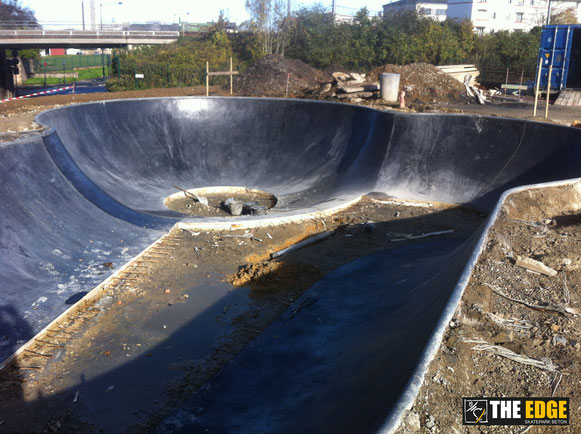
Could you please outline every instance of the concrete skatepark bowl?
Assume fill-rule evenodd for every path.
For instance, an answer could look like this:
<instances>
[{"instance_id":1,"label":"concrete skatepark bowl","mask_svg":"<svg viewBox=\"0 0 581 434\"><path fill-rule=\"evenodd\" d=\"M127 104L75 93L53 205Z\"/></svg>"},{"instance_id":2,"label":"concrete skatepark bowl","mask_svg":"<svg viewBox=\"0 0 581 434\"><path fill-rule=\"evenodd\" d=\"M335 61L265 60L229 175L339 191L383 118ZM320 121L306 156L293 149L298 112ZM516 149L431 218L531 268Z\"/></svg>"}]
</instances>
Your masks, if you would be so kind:
<instances>
[{"instance_id":1,"label":"concrete skatepark bowl","mask_svg":"<svg viewBox=\"0 0 581 434\"><path fill-rule=\"evenodd\" d=\"M474 116L385 112L358 106L310 101L239 98L164 98L100 102L59 108L38 115L38 122L48 127L43 136L0 145L0 189L1 205L0 272L2 287L0 294L0 360L8 361L14 352L114 271L103 271L102 262L126 263L176 224L194 227L228 227L234 222L251 227L304 218L316 212L334 212L373 191L404 199L462 204L490 213L489 225L502 193L515 187L581 177L581 130L527 121ZM159 431L268 432L370 432L394 429L404 409L412 404L423 375L460 298L481 247L488 225L483 225L470 236L434 239L365 256L328 274L303 295L320 301L290 324L287 311L229 364L204 392L192 395L175 415L160 423ZM190 188L229 186L256 189L275 196L278 201L266 216L192 217L165 208L163 200L176 192L174 185Z\"/></svg>"}]
</instances>

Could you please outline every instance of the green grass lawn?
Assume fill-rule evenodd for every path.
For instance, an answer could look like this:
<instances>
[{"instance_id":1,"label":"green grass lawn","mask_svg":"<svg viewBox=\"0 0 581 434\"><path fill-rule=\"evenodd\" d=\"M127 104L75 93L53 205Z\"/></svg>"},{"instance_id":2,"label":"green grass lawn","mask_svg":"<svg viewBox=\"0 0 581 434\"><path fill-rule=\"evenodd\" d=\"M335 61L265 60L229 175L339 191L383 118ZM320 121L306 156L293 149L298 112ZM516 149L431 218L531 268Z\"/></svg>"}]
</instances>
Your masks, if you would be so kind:
<instances>
[{"instance_id":1,"label":"green grass lawn","mask_svg":"<svg viewBox=\"0 0 581 434\"><path fill-rule=\"evenodd\" d=\"M95 67L93 68L77 70L73 72L78 72L78 77L75 81L80 81L89 80L102 77L102 67ZM42 72L38 72L33 78L30 78L24 82L24 85L45 85L44 76ZM46 80L47 85L54 85L63 84L63 77L47 77ZM67 74L72 74L73 70L67 70L65 74L66 83L73 83L76 79L73 79L72 75L67 76ZM108 72L107 67L105 69L106 75Z\"/></svg>"}]
</instances>

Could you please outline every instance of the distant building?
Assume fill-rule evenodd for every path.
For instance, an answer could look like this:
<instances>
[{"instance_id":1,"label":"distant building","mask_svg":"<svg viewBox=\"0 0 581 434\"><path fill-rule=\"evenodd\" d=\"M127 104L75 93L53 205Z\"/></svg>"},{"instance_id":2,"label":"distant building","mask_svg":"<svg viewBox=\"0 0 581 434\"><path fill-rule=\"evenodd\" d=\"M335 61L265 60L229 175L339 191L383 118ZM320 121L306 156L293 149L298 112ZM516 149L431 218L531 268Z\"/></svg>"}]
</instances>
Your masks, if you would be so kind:
<instances>
[{"instance_id":1,"label":"distant building","mask_svg":"<svg viewBox=\"0 0 581 434\"><path fill-rule=\"evenodd\" d=\"M183 31L196 33L205 32L217 24L216 22L195 23L189 22L182 22ZM238 31L237 28L236 23L230 22L224 22L224 30L228 33L235 33Z\"/></svg>"},{"instance_id":2,"label":"distant building","mask_svg":"<svg viewBox=\"0 0 581 434\"><path fill-rule=\"evenodd\" d=\"M415 10L419 14L442 22L447 18L470 20L473 24L476 33L481 34L502 30L515 31L527 31L536 26L540 26L545 24L547 9L547 0L428 0L424 1L418 0L401 0L383 5L384 16L403 10ZM552 2L552 9L553 13L568 7L576 7L576 3L558 0ZM577 13L579 17L579 8Z\"/></svg>"},{"instance_id":3,"label":"distant building","mask_svg":"<svg viewBox=\"0 0 581 434\"><path fill-rule=\"evenodd\" d=\"M383 16L385 17L391 14L403 11L415 11L420 15L431 18L438 21L444 21L446 18L448 5L447 0L401 0L383 5Z\"/></svg>"},{"instance_id":4,"label":"distant building","mask_svg":"<svg viewBox=\"0 0 581 434\"><path fill-rule=\"evenodd\" d=\"M49 56L61 56L66 54L64 48L50 48L49 51Z\"/></svg>"},{"instance_id":5,"label":"distant building","mask_svg":"<svg viewBox=\"0 0 581 434\"><path fill-rule=\"evenodd\" d=\"M517 30L522 31L527 31L536 26L543 25L546 18L547 4L546 0L448 0L448 17L460 19L468 19L472 21L475 30L479 35L493 31L506 30L513 31Z\"/></svg>"},{"instance_id":6,"label":"distant building","mask_svg":"<svg viewBox=\"0 0 581 434\"><path fill-rule=\"evenodd\" d=\"M177 24L164 24L160 22L156 21L144 23L125 23L122 25L122 29L128 31L180 31L180 25L176 23Z\"/></svg>"},{"instance_id":7,"label":"distant building","mask_svg":"<svg viewBox=\"0 0 581 434\"><path fill-rule=\"evenodd\" d=\"M337 24L354 24L355 22L356 17L351 15L338 14L334 14L333 17L333 22Z\"/></svg>"}]
</instances>

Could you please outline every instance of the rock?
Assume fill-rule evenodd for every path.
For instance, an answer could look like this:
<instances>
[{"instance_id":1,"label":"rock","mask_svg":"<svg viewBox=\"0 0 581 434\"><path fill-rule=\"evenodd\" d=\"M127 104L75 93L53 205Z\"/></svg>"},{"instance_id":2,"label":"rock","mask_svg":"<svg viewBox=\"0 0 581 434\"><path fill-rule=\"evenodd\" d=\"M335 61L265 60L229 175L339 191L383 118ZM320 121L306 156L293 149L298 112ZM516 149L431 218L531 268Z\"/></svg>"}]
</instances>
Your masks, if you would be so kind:
<instances>
[{"instance_id":1,"label":"rock","mask_svg":"<svg viewBox=\"0 0 581 434\"><path fill-rule=\"evenodd\" d=\"M434 428L435 424L435 420L434 416L430 415L427 419L426 422L426 426L429 430L430 429Z\"/></svg>"},{"instance_id":2,"label":"rock","mask_svg":"<svg viewBox=\"0 0 581 434\"><path fill-rule=\"evenodd\" d=\"M265 206L259 205L259 203L255 201L248 201L250 202L245 202L243 208L243 212L244 214L248 214L256 216L261 215L266 215L267 213L267 207Z\"/></svg>"},{"instance_id":3,"label":"rock","mask_svg":"<svg viewBox=\"0 0 581 434\"><path fill-rule=\"evenodd\" d=\"M375 95L371 92L359 92L355 93L346 93L337 95L337 98L342 99L359 98L363 98L368 99L366 98L371 98Z\"/></svg>"},{"instance_id":4,"label":"rock","mask_svg":"<svg viewBox=\"0 0 581 434\"><path fill-rule=\"evenodd\" d=\"M350 79L350 75L346 73L342 72L335 72L331 74L338 82L344 82Z\"/></svg>"},{"instance_id":5,"label":"rock","mask_svg":"<svg viewBox=\"0 0 581 434\"><path fill-rule=\"evenodd\" d=\"M345 93L368 92L379 91L379 83L371 83L353 84L347 83L349 84L340 84L338 87L339 90Z\"/></svg>"},{"instance_id":6,"label":"rock","mask_svg":"<svg viewBox=\"0 0 581 434\"><path fill-rule=\"evenodd\" d=\"M378 91L380 90L380 86L379 83L367 83L363 85L366 91Z\"/></svg>"},{"instance_id":7,"label":"rock","mask_svg":"<svg viewBox=\"0 0 581 434\"><path fill-rule=\"evenodd\" d=\"M508 343L513 341L513 336L514 338L512 331L510 333L502 332L498 333L493 339L493 343L497 344Z\"/></svg>"},{"instance_id":8,"label":"rock","mask_svg":"<svg viewBox=\"0 0 581 434\"><path fill-rule=\"evenodd\" d=\"M420 419L420 417L418 413L414 412L409 412L405 420L405 422L409 429L413 432L419 432L421 428Z\"/></svg>"},{"instance_id":9,"label":"rock","mask_svg":"<svg viewBox=\"0 0 581 434\"><path fill-rule=\"evenodd\" d=\"M365 80L365 74L353 73L351 73L349 74L352 80L352 82L359 83L363 83Z\"/></svg>"},{"instance_id":10,"label":"rock","mask_svg":"<svg viewBox=\"0 0 581 434\"><path fill-rule=\"evenodd\" d=\"M363 86L361 85L341 84L338 86L338 90L343 92L344 93L353 93L364 92L365 90Z\"/></svg>"},{"instance_id":11,"label":"rock","mask_svg":"<svg viewBox=\"0 0 581 434\"><path fill-rule=\"evenodd\" d=\"M332 87L332 85L331 83L327 83L322 85L319 91L321 92L319 93L324 93L330 91Z\"/></svg>"},{"instance_id":12,"label":"rock","mask_svg":"<svg viewBox=\"0 0 581 434\"><path fill-rule=\"evenodd\" d=\"M552 342L554 346L565 345L567 344L567 340L561 336L557 335L554 335L552 339Z\"/></svg>"},{"instance_id":13,"label":"rock","mask_svg":"<svg viewBox=\"0 0 581 434\"><path fill-rule=\"evenodd\" d=\"M369 221L364 224L364 228L363 226L365 232L372 233L376 231L377 229L376 225L373 222Z\"/></svg>"},{"instance_id":14,"label":"rock","mask_svg":"<svg viewBox=\"0 0 581 434\"><path fill-rule=\"evenodd\" d=\"M346 100L351 103L358 103L363 101L363 99L361 98L353 98Z\"/></svg>"},{"instance_id":15,"label":"rock","mask_svg":"<svg viewBox=\"0 0 581 434\"><path fill-rule=\"evenodd\" d=\"M525 257L517 256L515 265L523 268L543 274L550 276L555 276L557 273L557 271L539 261L533 260L535 259Z\"/></svg>"},{"instance_id":16,"label":"rock","mask_svg":"<svg viewBox=\"0 0 581 434\"><path fill-rule=\"evenodd\" d=\"M581 128L581 121L577 120L575 120L571 123L571 127L577 128Z\"/></svg>"}]
</instances>

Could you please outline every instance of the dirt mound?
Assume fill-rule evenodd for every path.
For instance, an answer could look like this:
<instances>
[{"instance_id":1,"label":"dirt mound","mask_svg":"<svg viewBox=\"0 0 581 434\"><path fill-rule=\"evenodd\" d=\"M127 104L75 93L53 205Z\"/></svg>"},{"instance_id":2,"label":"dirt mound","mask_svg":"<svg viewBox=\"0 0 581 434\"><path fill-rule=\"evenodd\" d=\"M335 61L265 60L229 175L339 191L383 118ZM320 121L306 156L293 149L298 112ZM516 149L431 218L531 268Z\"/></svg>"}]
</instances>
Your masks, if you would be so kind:
<instances>
[{"instance_id":1,"label":"dirt mound","mask_svg":"<svg viewBox=\"0 0 581 434\"><path fill-rule=\"evenodd\" d=\"M308 264L272 261L244 265L240 267L238 271L232 275L228 276L227 281L235 286L243 286L249 284L253 290L269 290L286 289L296 284L297 277L300 281L307 280L313 284L322 278L323 273L313 266Z\"/></svg>"},{"instance_id":2,"label":"dirt mound","mask_svg":"<svg viewBox=\"0 0 581 434\"><path fill-rule=\"evenodd\" d=\"M288 89L288 97L301 97L307 91L319 88L321 82L328 82L333 79L323 72L309 66L299 60L284 58L278 55L269 55L264 57L257 62L250 68L235 78L235 88L237 93L242 95L251 96L283 97L286 95L287 81L288 74L290 73Z\"/></svg>"},{"instance_id":3,"label":"dirt mound","mask_svg":"<svg viewBox=\"0 0 581 434\"><path fill-rule=\"evenodd\" d=\"M406 100L418 104L447 103L463 102L469 100L466 96L466 91L464 86L460 82L438 70L435 66L424 63L415 63L406 65L394 65L390 64L381 66L374 69L367 75L367 81L372 82L379 81L380 73L396 73L400 74L400 88L406 88Z\"/></svg>"}]
</instances>

